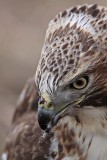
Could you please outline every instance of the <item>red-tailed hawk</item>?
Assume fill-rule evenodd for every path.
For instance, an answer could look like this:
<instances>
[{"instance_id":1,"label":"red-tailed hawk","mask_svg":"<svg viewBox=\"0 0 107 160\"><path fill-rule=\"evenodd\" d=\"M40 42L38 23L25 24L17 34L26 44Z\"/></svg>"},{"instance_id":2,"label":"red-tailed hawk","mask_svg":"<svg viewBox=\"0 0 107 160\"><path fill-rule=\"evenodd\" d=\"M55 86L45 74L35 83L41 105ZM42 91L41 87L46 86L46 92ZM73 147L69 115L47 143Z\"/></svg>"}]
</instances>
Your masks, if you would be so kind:
<instances>
[{"instance_id":1,"label":"red-tailed hawk","mask_svg":"<svg viewBox=\"0 0 107 160\"><path fill-rule=\"evenodd\" d=\"M8 155L12 153L13 157L8 160L38 160L42 159L55 160L107 160L107 9L96 5L81 5L83 6L74 7L66 10L58 14L49 24L41 56L37 70L35 79L38 95L38 122L35 117L36 109L37 104L33 106L31 110L26 109L27 103L30 99L26 99L20 108L24 108L25 104L25 111L21 110L21 118L17 118L18 111L17 110L14 119L17 121L13 123L13 130L10 134L10 143ZM41 132L37 123L39 122L40 127L46 132L43 143L38 143ZM31 102L37 97L34 94ZM23 145L19 143L23 141ZM29 94L32 98L32 93Z\"/></svg>"}]
</instances>

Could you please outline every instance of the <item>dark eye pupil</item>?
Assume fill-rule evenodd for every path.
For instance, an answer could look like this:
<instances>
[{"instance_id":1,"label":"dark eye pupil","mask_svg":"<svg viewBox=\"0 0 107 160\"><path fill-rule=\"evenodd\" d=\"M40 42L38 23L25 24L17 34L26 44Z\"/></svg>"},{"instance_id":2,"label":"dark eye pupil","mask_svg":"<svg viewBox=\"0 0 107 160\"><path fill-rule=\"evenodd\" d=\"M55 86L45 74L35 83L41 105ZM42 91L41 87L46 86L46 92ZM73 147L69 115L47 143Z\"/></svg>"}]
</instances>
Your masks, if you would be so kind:
<instances>
[{"instance_id":1,"label":"dark eye pupil","mask_svg":"<svg viewBox=\"0 0 107 160\"><path fill-rule=\"evenodd\" d=\"M88 76L84 76L82 77L70 84L69 85L69 86L72 90L72 88L78 89L81 89L85 87L87 84L89 80Z\"/></svg>"},{"instance_id":2,"label":"dark eye pupil","mask_svg":"<svg viewBox=\"0 0 107 160\"><path fill-rule=\"evenodd\" d=\"M79 80L75 83L78 83L76 84L80 86L83 85L83 81L81 80Z\"/></svg>"}]
</instances>

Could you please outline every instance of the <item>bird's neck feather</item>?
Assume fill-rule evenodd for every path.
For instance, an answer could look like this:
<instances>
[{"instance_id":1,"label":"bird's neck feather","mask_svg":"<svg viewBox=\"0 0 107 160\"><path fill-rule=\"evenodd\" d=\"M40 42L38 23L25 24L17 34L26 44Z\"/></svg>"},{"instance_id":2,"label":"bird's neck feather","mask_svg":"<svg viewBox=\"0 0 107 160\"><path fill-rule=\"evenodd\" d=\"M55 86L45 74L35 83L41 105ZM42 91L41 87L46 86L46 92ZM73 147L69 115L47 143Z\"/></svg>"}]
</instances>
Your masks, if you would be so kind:
<instances>
[{"instance_id":1,"label":"bird's neck feather","mask_svg":"<svg viewBox=\"0 0 107 160\"><path fill-rule=\"evenodd\" d=\"M82 118L78 113L79 119L79 121L76 116L69 117L71 116L67 116L61 119L57 125L54 130L55 134L55 139L54 143L58 142L62 147L62 151L60 151L59 155L62 154L63 160L75 160L73 159L80 160L106 160L107 158L107 122L104 117L105 112L104 112L99 109L99 111L98 113L98 108L97 111L97 115L96 120L94 116L90 113L91 115L91 119L88 120L87 114L84 114L82 111ZM84 122L83 120L84 117Z\"/></svg>"}]
</instances>

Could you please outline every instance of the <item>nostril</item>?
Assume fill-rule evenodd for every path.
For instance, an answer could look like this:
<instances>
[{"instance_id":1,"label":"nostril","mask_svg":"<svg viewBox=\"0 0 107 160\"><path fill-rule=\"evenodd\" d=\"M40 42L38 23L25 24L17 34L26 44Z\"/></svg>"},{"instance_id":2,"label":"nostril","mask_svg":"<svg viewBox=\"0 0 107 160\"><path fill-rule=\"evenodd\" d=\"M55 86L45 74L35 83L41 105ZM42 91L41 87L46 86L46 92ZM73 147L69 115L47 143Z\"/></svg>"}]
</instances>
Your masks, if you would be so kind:
<instances>
[{"instance_id":1,"label":"nostril","mask_svg":"<svg viewBox=\"0 0 107 160\"><path fill-rule=\"evenodd\" d=\"M45 102L45 100L46 99L42 98L39 100L39 104L44 104Z\"/></svg>"}]
</instances>

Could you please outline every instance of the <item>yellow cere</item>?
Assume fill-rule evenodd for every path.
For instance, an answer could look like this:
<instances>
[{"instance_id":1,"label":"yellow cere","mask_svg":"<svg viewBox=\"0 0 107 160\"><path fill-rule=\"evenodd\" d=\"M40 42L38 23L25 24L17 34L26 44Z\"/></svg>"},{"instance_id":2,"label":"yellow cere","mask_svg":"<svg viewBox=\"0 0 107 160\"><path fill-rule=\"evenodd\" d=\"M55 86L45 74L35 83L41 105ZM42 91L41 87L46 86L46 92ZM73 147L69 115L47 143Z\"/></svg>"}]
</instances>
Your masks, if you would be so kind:
<instances>
[{"instance_id":1,"label":"yellow cere","mask_svg":"<svg viewBox=\"0 0 107 160\"><path fill-rule=\"evenodd\" d=\"M43 93L42 96L45 101L44 106L43 107L48 110L49 109L50 111L53 107L52 102L48 94L49 93Z\"/></svg>"}]
</instances>

